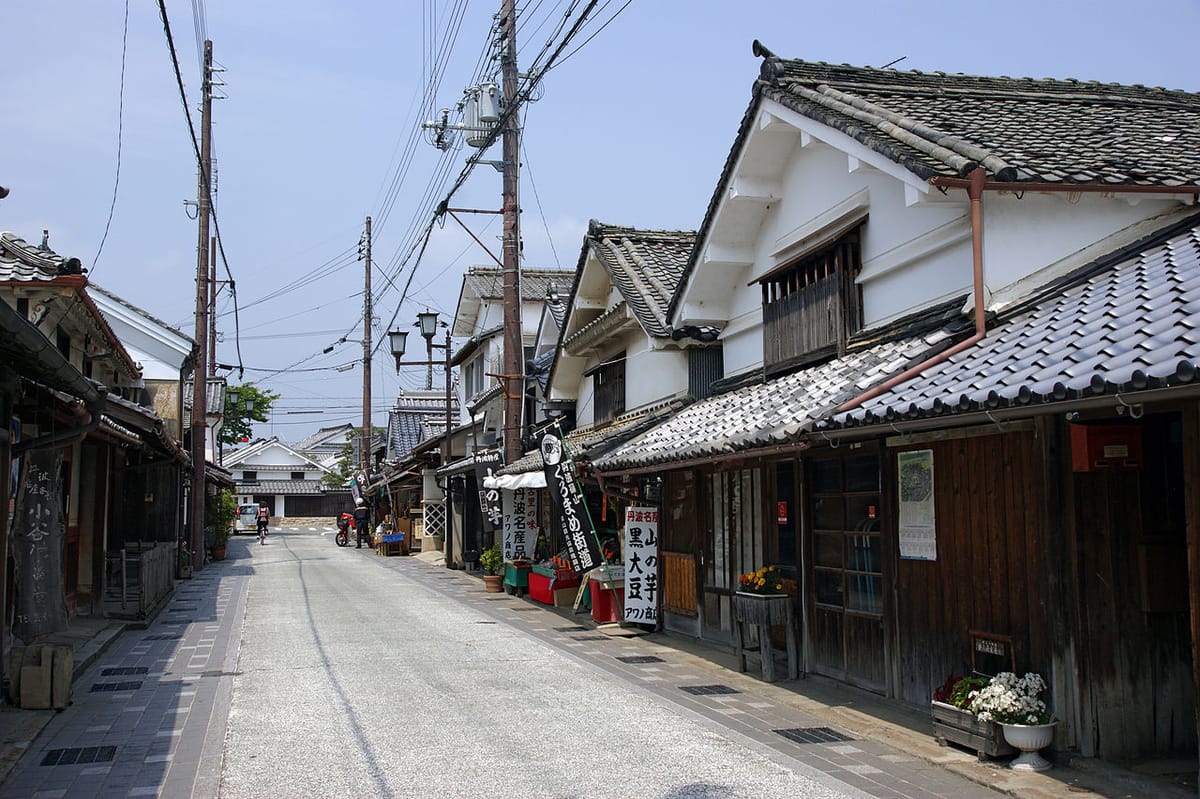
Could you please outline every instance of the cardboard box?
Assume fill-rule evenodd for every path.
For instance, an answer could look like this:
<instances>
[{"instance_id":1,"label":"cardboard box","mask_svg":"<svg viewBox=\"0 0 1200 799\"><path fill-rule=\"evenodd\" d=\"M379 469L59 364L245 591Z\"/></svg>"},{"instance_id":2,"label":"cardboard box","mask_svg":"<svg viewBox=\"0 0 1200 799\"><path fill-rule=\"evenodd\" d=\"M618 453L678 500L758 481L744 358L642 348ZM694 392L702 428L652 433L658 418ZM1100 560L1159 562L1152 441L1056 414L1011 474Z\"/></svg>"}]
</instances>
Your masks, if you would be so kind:
<instances>
[{"instance_id":1,"label":"cardboard box","mask_svg":"<svg viewBox=\"0 0 1200 799\"><path fill-rule=\"evenodd\" d=\"M579 592L579 585L565 587L555 587L553 591L554 607L573 607L575 599Z\"/></svg>"}]
</instances>

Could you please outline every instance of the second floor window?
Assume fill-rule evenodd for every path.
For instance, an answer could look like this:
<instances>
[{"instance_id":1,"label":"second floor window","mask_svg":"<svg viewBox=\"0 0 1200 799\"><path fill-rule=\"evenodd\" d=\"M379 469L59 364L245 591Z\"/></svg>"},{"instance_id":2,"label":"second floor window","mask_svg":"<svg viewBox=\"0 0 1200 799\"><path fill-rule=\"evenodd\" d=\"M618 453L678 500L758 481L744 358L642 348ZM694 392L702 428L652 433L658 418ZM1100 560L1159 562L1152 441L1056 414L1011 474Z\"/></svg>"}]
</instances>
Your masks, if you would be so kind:
<instances>
[{"instance_id":1,"label":"second floor window","mask_svg":"<svg viewBox=\"0 0 1200 799\"><path fill-rule=\"evenodd\" d=\"M305 479L305 472L301 471L297 472L293 471L290 479L294 481L300 481Z\"/></svg>"},{"instance_id":2,"label":"second floor window","mask_svg":"<svg viewBox=\"0 0 1200 799\"><path fill-rule=\"evenodd\" d=\"M769 374L843 354L847 339L862 327L862 307L861 290L855 280L861 269L861 224L833 241L768 274L760 280L763 306L764 366Z\"/></svg>"},{"instance_id":3,"label":"second floor window","mask_svg":"<svg viewBox=\"0 0 1200 799\"><path fill-rule=\"evenodd\" d=\"M470 398L482 392L484 383L484 369L485 359L482 354L463 366L462 370L463 378L464 396Z\"/></svg>"},{"instance_id":4,"label":"second floor window","mask_svg":"<svg viewBox=\"0 0 1200 799\"><path fill-rule=\"evenodd\" d=\"M243 471L243 481L252 483L253 482L257 482L257 471Z\"/></svg>"},{"instance_id":5,"label":"second floor window","mask_svg":"<svg viewBox=\"0 0 1200 799\"><path fill-rule=\"evenodd\" d=\"M595 408L594 421L598 423L614 419L625 412L625 357L623 353L607 360L591 370L593 381Z\"/></svg>"}]
</instances>

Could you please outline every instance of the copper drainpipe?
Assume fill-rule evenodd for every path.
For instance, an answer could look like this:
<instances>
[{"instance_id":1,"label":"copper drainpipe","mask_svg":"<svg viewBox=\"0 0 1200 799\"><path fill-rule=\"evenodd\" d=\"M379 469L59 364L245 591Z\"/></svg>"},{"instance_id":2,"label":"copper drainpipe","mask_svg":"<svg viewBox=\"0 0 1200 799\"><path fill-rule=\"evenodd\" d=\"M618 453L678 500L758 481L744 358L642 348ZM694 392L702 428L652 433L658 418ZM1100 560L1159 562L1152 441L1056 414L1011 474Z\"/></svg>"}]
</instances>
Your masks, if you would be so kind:
<instances>
[{"instance_id":1,"label":"copper drainpipe","mask_svg":"<svg viewBox=\"0 0 1200 799\"><path fill-rule=\"evenodd\" d=\"M982 167L978 167L970 173L966 187L970 202L974 289L974 309L975 331L970 337L873 387L837 407L836 412L843 412L858 407L863 403L918 375L928 368L944 361L955 354L972 346L984 338L986 334L984 292L982 238L982 195L986 181L986 170Z\"/></svg>"},{"instance_id":2,"label":"copper drainpipe","mask_svg":"<svg viewBox=\"0 0 1200 799\"><path fill-rule=\"evenodd\" d=\"M983 191L1062 193L1191 194L1193 206L1200 203L1200 185L1163 186L1159 185L1115 185L988 181L983 167L978 167L965 178L935 176L929 179L930 185L941 188L965 188L970 198L975 302L974 307L976 331L971 337L937 354L838 406L836 413L850 410L921 373L926 369L943 361L981 340L986 335L983 296L982 229L981 199Z\"/></svg>"}]
</instances>

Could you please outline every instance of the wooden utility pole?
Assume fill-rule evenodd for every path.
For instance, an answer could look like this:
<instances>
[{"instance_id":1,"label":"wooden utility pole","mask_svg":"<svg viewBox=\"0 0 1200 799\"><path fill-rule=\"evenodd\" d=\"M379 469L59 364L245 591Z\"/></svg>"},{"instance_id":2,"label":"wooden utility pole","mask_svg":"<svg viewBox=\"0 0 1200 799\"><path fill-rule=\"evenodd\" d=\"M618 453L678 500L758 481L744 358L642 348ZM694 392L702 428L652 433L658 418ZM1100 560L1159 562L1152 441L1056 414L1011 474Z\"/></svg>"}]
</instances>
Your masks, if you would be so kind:
<instances>
[{"instance_id":1,"label":"wooden utility pole","mask_svg":"<svg viewBox=\"0 0 1200 799\"><path fill-rule=\"evenodd\" d=\"M210 237L210 263L208 291L208 306L209 310L208 319L208 376L216 377L216 341L217 337L216 316L216 303L218 291L217 270L217 247L215 237Z\"/></svg>"},{"instance_id":2,"label":"wooden utility pole","mask_svg":"<svg viewBox=\"0 0 1200 799\"><path fill-rule=\"evenodd\" d=\"M371 383L371 325L372 311L371 288L371 217L367 215L365 225L365 243L364 254L365 268L363 334L363 406L361 466L365 474L369 475L371 454L371 401L370 397Z\"/></svg>"},{"instance_id":3,"label":"wooden utility pole","mask_svg":"<svg viewBox=\"0 0 1200 799\"><path fill-rule=\"evenodd\" d=\"M211 135L212 88L212 42L208 39L204 43L204 62L202 82L201 149L200 156L197 207L199 227L198 239L197 288L195 319L195 361L193 369L193 393L190 449L192 461L192 475L190 493L190 540L193 568L200 568L203 564L203 554L208 542L204 539L206 506L205 476L206 472L208 341L208 295Z\"/></svg>"},{"instance_id":4,"label":"wooden utility pole","mask_svg":"<svg viewBox=\"0 0 1200 799\"><path fill-rule=\"evenodd\" d=\"M519 116L516 105L518 84L515 0L503 0L501 13L504 41L501 60L503 95L507 104L503 117L505 121L502 133L503 163L503 248L502 261L503 283L504 367L504 427L503 434L505 463L515 463L523 454L522 438L524 397L524 353L521 317L519 207Z\"/></svg>"}]
</instances>

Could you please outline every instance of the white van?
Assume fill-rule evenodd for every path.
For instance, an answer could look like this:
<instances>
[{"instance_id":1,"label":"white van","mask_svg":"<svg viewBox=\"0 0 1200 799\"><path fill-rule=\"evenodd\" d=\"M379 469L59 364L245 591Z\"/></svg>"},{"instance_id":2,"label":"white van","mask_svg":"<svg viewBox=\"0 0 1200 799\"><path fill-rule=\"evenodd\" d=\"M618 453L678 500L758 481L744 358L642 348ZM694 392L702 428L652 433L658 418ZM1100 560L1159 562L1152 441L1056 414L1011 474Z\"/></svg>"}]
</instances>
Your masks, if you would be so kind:
<instances>
[{"instance_id":1,"label":"white van","mask_svg":"<svg viewBox=\"0 0 1200 799\"><path fill-rule=\"evenodd\" d=\"M244 504L238 506L238 511L235 522L235 532L257 532L257 515L258 505L254 504Z\"/></svg>"}]
</instances>

